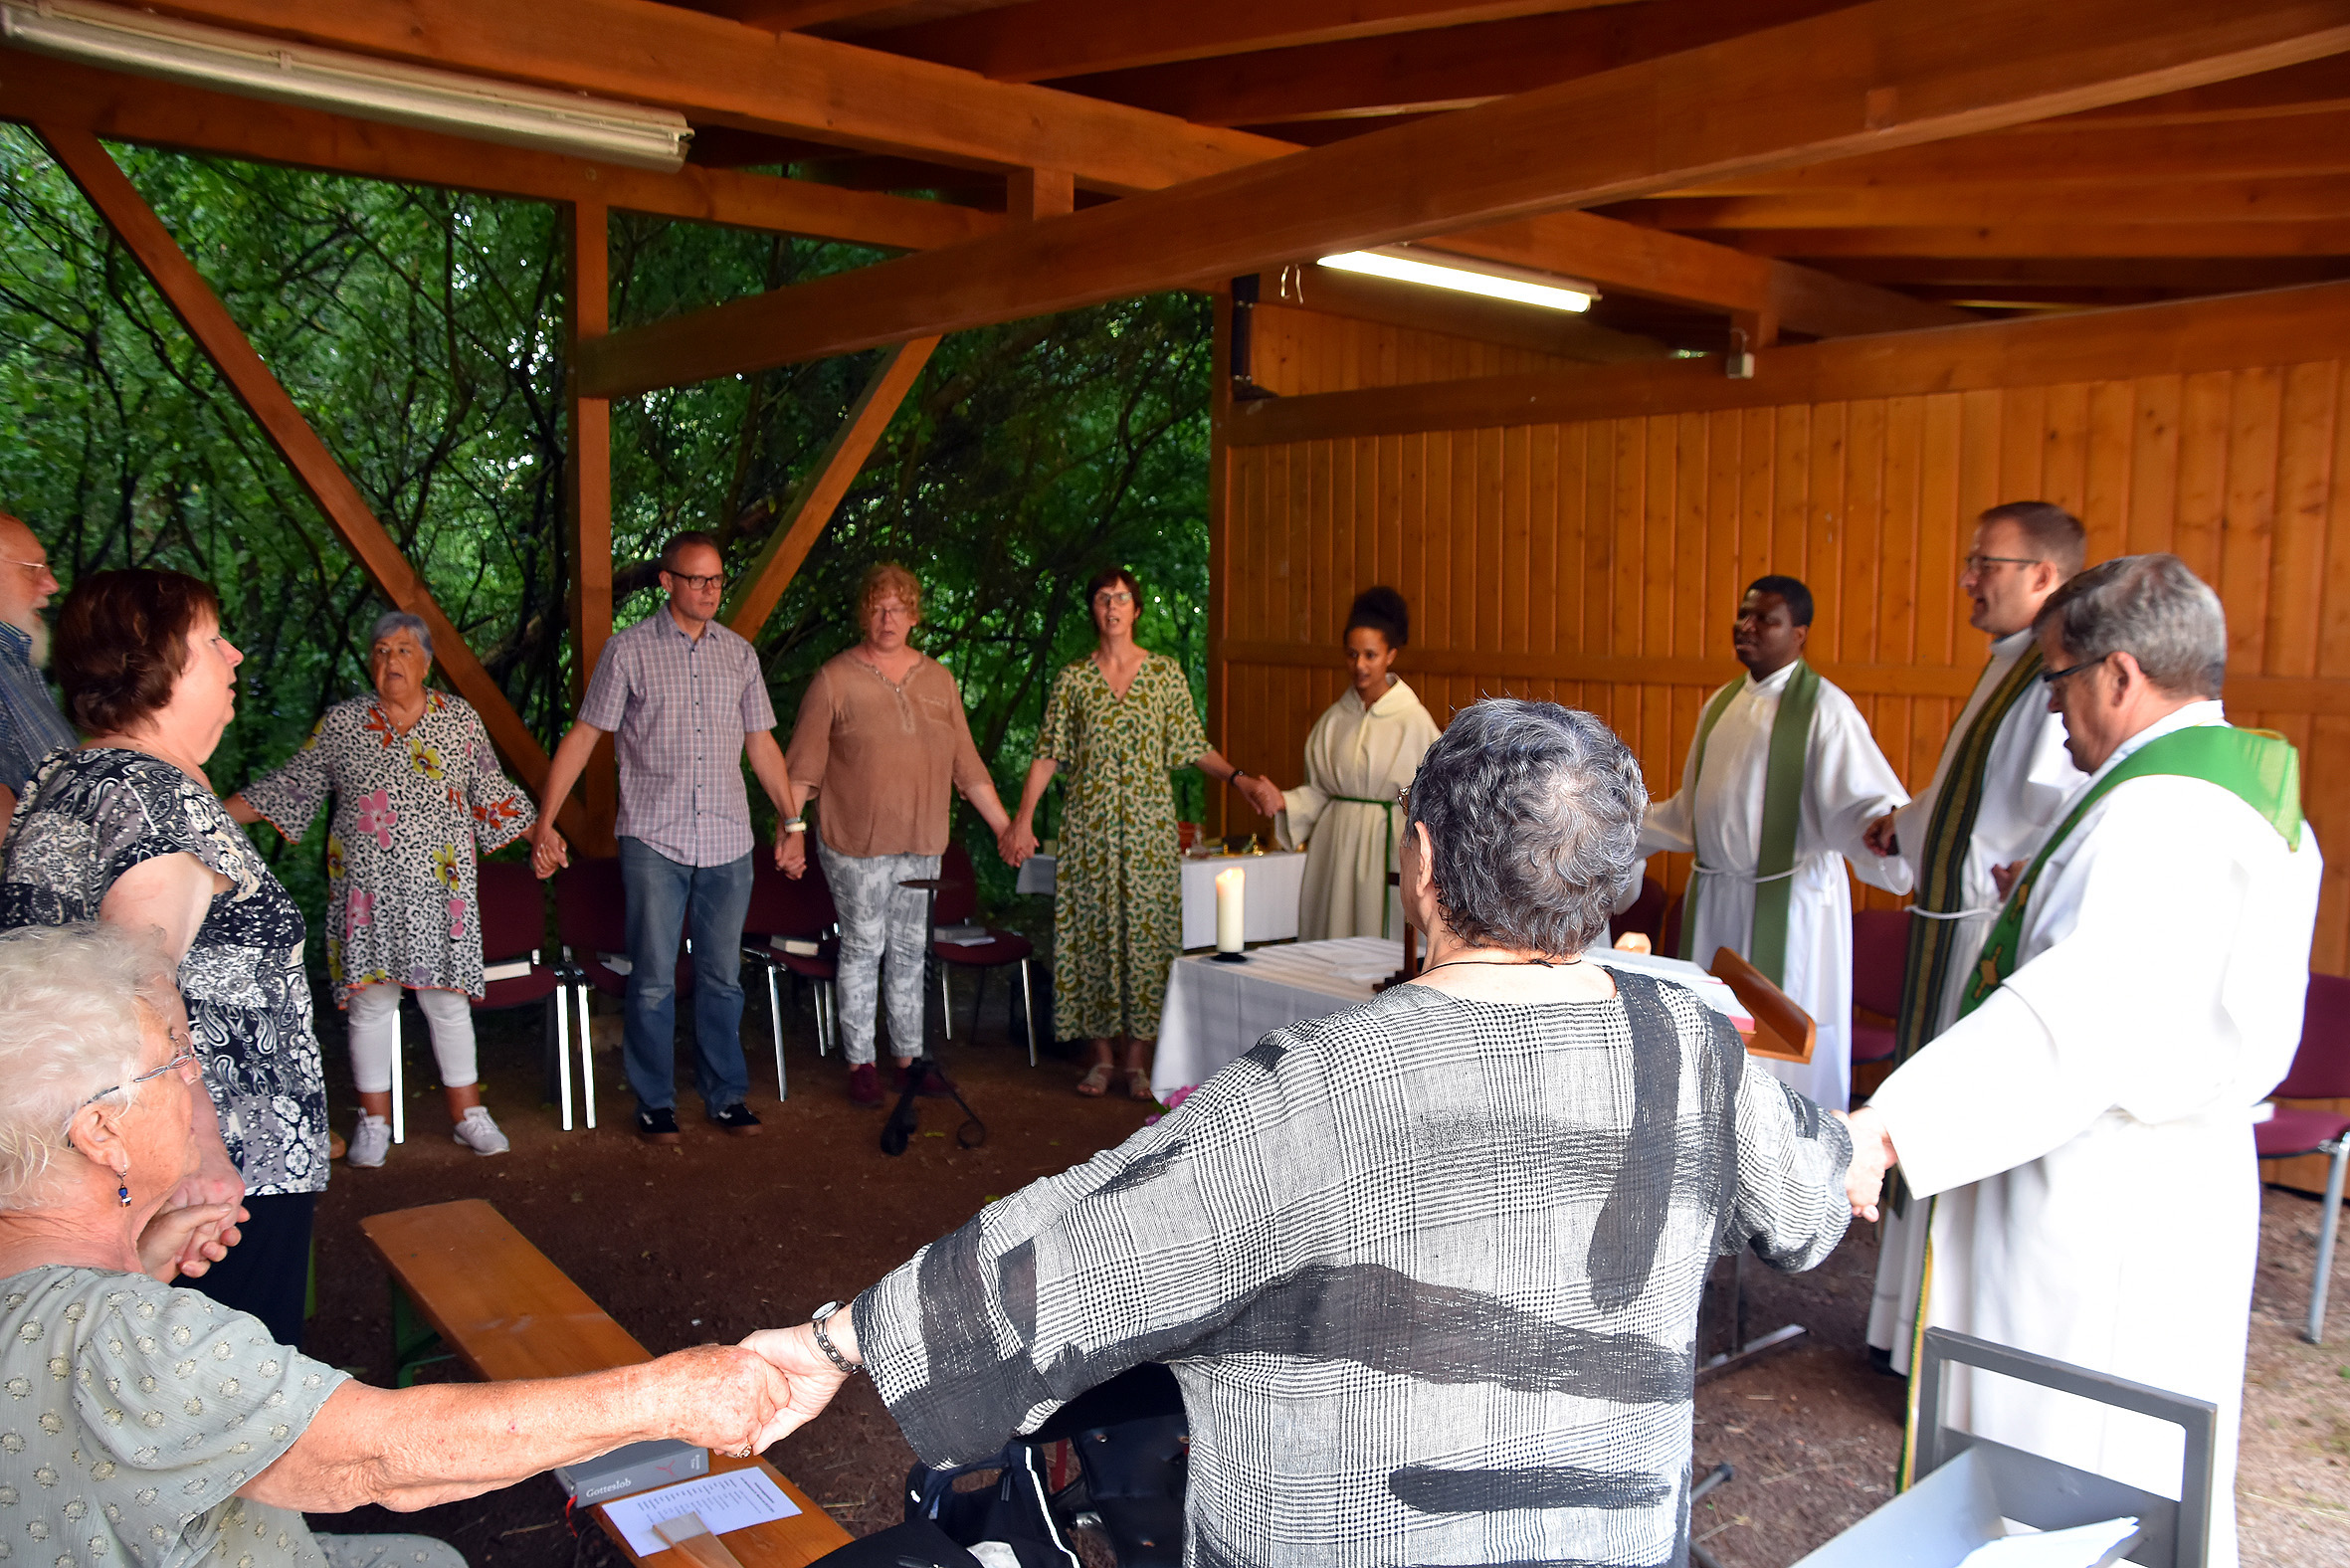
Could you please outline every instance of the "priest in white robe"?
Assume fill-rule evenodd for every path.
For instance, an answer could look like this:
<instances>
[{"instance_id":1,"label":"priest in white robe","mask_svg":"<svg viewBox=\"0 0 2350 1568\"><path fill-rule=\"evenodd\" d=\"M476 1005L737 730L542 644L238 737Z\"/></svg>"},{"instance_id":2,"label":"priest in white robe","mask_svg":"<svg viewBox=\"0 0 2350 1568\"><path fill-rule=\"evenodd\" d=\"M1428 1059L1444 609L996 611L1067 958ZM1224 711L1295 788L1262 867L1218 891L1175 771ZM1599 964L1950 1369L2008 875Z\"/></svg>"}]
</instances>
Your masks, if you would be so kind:
<instances>
[{"instance_id":1,"label":"priest in white robe","mask_svg":"<svg viewBox=\"0 0 2350 1568\"><path fill-rule=\"evenodd\" d=\"M1907 865L1865 848L1867 826L1909 799L1851 697L1819 677L1801 660L1814 610L1809 588L1792 577L1766 575L1748 588L1733 626L1733 645L1748 676L1710 697L1676 794L1649 809L1640 850L1694 853L1695 865L1683 907L1681 955L1708 965L1719 946L1741 953L1780 986L1817 1024L1817 1045L1810 1064L1767 1063L1774 1075L1823 1106L1839 1111L1849 1103L1852 910L1846 864L1872 884L1900 894L1911 885ZM1790 705L1790 734L1774 744L1783 705ZM1793 792L1796 810L1773 814L1773 799ZM1806 730L1792 704L1811 707Z\"/></svg>"},{"instance_id":2,"label":"priest in white robe","mask_svg":"<svg viewBox=\"0 0 2350 1568\"><path fill-rule=\"evenodd\" d=\"M1960 1020L1901 1068L1853 1118L1855 1213L1874 1217L1881 1171L1896 1161L1913 1198L1932 1198L1925 1322L2215 1403L2220 1413L2209 1562L2236 1563L2233 1492L2248 1321L2259 1220L2252 1109L2286 1073L2298 1042L2322 861L2300 809L2297 754L2280 737L2229 727L2219 704L2227 632L2219 599L2173 555L2122 557L2080 574L2044 606L2036 628L2053 699L2088 785L2021 875L1987 941ZM2005 1380L1953 1372L1950 1425L2160 1494L2179 1495L2182 1441L2177 1427Z\"/></svg>"},{"instance_id":3,"label":"priest in white robe","mask_svg":"<svg viewBox=\"0 0 2350 1568\"><path fill-rule=\"evenodd\" d=\"M1298 914L1298 939L1307 941L1363 935L1402 937L1402 919L1387 876L1395 869L1402 815L1397 793L1408 785L1441 730L1410 686L1393 674L1393 665L1409 638L1409 605L1394 589L1373 586L1355 599L1343 636L1350 687L1315 720L1304 745L1304 784L1282 792L1273 830L1281 849L1307 848Z\"/></svg>"},{"instance_id":4,"label":"priest in white robe","mask_svg":"<svg viewBox=\"0 0 2350 1568\"><path fill-rule=\"evenodd\" d=\"M1946 741L1933 780L1906 806L1878 820L1867 834L1870 849L1905 862L1915 886L1895 1067L1951 1026L2002 897L1992 874L2034 851L2085 779L2065 751L2063 721L2050 709L2039 674L2044 667L2031 627L2043 603L2084 565L2085 531L2076 517L2050 502L2027 500L1998 505L1981 514L1958 581L1971 626L1991 637L1990 658ZM1905 1205L1885 1211L1866 1341L1880 1366L1907 1373L1925 1246L1924 1205Z\"/></svg>"}]
</instances>

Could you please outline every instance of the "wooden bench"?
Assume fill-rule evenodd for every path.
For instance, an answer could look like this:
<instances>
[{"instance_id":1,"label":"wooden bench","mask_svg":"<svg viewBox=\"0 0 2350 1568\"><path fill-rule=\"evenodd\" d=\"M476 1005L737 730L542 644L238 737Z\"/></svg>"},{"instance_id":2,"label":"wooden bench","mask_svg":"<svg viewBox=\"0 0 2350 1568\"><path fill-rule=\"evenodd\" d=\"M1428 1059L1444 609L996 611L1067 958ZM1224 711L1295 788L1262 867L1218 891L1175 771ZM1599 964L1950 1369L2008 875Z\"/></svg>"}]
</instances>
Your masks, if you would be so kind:
<instances>
[{"instance_id":1,"label":"wooden bench","mask_svg":"<svg viewBox=\"0 0 2350 1568\"><path fill-rule=\"evenodd\" d=\"M416 1366L452 1355L484 1380L562 1377L649 1361L653 1356L486 1201L467 1200L378 1214L361 1221L361 1231L391 1274L397 1378L402 1387L412 1382ZM711 1454L711 1473L754 1468L764 1470L801 1509L800 1514L721 1537L744 1568L800 1568L851 1540L851 1536L804 1492L760 1459L729 1459ZM614 1543L639 1568L657 1560L640 1558L599 1506L595 1513ZM659 1568L673 1568L673 1554L662 1553Z\"/></svg>"}]
</instances>

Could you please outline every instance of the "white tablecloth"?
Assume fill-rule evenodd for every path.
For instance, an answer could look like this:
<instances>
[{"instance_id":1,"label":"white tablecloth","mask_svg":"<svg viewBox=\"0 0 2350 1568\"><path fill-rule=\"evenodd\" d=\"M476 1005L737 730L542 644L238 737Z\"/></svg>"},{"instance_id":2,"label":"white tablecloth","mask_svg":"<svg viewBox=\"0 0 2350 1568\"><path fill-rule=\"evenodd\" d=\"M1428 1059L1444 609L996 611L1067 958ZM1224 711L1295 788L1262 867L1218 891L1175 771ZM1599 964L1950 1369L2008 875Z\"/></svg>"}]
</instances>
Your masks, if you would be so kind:
<instances>
[{"instance_id":1,"label":"white tablecloth","mask_svg":"<svg viewBox=\"0 0 2350 1568\"><path fill-rule=\"evenodd\" d=\"M1238 867L1244 871L1244 941L1251 943L1293 940L1297 935L1299 901L1305 858L1304 853L1270 853L1263 855L1219 856L1202 859L1184 858L1181 863L1182 946L1187 951L1216 944L1215 876Z\"/></svg>"},{"instance_id":2,"label":"white tablecloth","mask_svg":"<svg viewBox=\"0 0 2350 1568\"><path fill-rule=\"evenodd\" d=\"M1151 1085L1161 1103L1177 1089L1198 1085L1275 1029L1340 1012L1372 998L1374 984L1402 967L1401 939L1357 937L1257 949L1242 964L1221 963L1208 954L1188 954L1172 962ZM1752 1032L1752 1020L1727 986L1692 962L1595 947L1585 957L1607 965L1667 978L1688 986L1744 1032Z\"/></svg>"}]
</instances>

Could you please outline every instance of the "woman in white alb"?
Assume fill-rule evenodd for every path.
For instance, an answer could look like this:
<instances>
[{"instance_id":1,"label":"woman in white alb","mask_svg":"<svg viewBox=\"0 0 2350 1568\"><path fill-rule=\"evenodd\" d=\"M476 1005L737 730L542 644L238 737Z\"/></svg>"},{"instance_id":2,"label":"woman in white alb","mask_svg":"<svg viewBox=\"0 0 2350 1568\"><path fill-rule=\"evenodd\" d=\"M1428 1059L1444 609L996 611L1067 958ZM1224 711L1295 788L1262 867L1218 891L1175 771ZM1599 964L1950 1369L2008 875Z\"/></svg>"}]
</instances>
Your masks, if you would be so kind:
<instances>
[{"instance_id":1,"label":"woman in white alb","mask_svg":"<svg viewBox=\"0 0 2350 1568\"><path fill-rule=\"evenodd\" d=\"M1281 793L1283 808L1274 819L1276 840L1284 848L1308 847L1297 921L1299 940L1402 934L1392 915L1388 874L1394 870L1400 818L1398 791L1409 785L1425 753L1440 735L1439 727L1410 686L1391 673L1409 637L1409 612L1405 599L1390 587L1372 587L1356 597L1343 636L1351 686L1317 718L1304 745L1306 783Z\"/></svg>"}]
</instances>

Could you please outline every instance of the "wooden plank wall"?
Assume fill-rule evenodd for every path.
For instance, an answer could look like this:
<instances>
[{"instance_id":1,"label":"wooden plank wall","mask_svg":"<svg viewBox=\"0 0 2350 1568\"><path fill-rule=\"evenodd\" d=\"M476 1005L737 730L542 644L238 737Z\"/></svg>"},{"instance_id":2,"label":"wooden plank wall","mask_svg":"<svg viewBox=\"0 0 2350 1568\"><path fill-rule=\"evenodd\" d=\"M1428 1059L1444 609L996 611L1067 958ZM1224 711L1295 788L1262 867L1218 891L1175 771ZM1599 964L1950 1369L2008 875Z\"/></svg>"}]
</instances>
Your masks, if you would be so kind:
<instances>
[{"instance_id":1,"label":"wooden plank wall","mask_svg":"<svg viewBox=\"0 0 2350 1568\"><path fill-rule=\"evenodd\" d=\"M1572 368L1576 361L1526 348L1273 305L1253 307L1251 378L1260 388L1286 396Z\"/></svg>"},{"instance_id":2,"label":"wooden plank wall","mask_svg":"<svg viewBox=\"0 0 2350 1568\"><path fill-rule=\"evenodd\" d=\"M1955 579L1974 515L2004 498L2055 499L2085 518L2093 560L2131 551L2173 549L2220 590L2231 617L2231 717L2282 730L2303 747L2308 814L2332 854L2312 965L2350 973L2350 484L2344 355L1945 391L1947 367L1921 359L1911 394L1226 446L1213 621L1221 633L1210 697L1229 756L1287 781L1312 718L1343 689L1335 650L1351 595L1374 581L1400 587L1414 606L1414 640L1399 667L1439 718L1485 693L1541 697L1596 710L1631 743L1659 797L1674 790L1704 695L1733 675L1728 626L1744 583L1770 570L1805 578L1819 599L1812 657L1856 697L1896 769L1914 786L1929 778L1948 726L1980 668L1984 640L1965 624ZM1305 346L1317 331L1351 339L1360 327L1261 306L1290 350L1298 393L1345 391L1346 354L1316 356Z\"/></svg>"}]
</instances>

